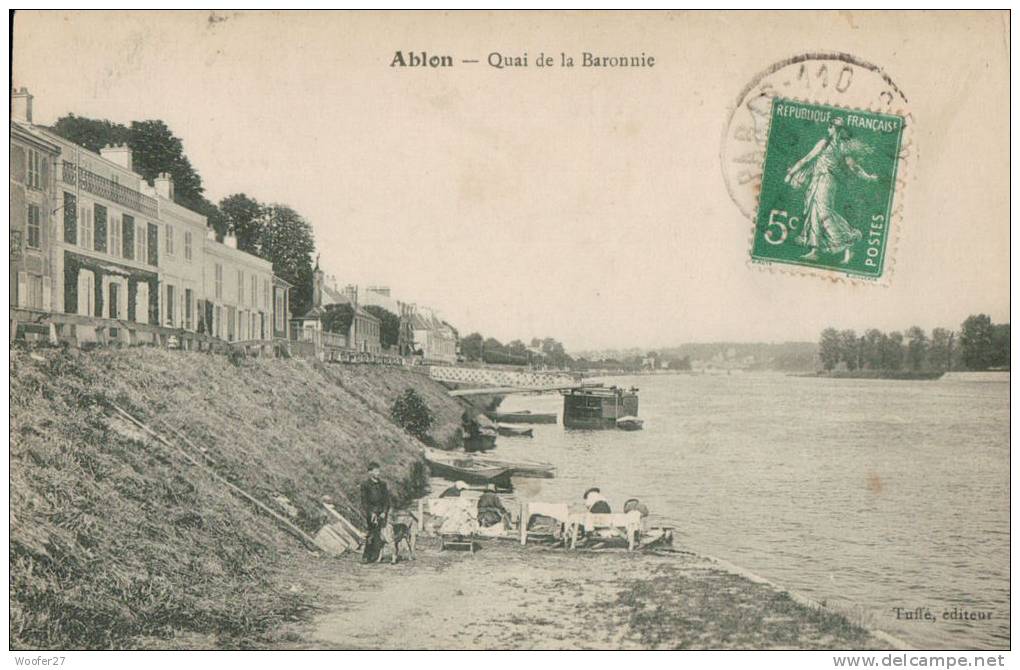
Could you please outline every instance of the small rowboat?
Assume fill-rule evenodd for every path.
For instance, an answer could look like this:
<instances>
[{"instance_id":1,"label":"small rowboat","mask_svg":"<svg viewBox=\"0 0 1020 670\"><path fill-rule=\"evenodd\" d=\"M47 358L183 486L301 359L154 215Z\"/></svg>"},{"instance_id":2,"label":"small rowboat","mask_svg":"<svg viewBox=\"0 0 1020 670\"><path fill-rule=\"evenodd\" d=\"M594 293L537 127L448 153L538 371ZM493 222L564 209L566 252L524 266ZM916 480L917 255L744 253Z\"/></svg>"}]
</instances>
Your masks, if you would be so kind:
<instances>
[{"instance_id":1,"label":"small rowboat","mask_svg":"<svg viewBox=\"0 0 1020 670\"><path fill-rule=\"evenodd\" d=\"M498 467L507 467L512 476L526 478L554 478L556 469L554 465L542 462L526 460L508 460L489 455L476 455L472 457L476 462Z\"/></svg>"},{"instance_id":2,"label":"small rowboat","mask_svg":"<svg viewBox=\"0 0 1020 670\"><path fill-rule=\"evenodd\" d=\"M522 428L509 424L500 423L497 427L498 435L517 437L533 437L533 428Z\"/></svg>"},{"instance_id":3,"label":"small rowboat","mask_svg":"<svg viewBox=\"0 0 1020 670\"><path fill-rule=\"evenodd\" d=\"M643 420L634 416L627 416L616 419L615 424L617 428L630 431L640 430L643 426Z\"/></svg>"},{"instance_id":4,"label":"small rowboat","mask_svg":"<svg viewBox=\"0 0 1020 670\"><path fill-rule=\"evenodd\" d=\"M433 475L456 481L487 484L492 482L509 480L510 468L503 464L483 462L474 457L464 455L453 452L445 452L434 449L424 449L425 458Z\"/></svg>"},{"instance_id":5,"label":"small rowboat","mask_svg":"<svg viewBox=\"0 0 1020 670\"><path fill-rule=\"evenodd\" d=\"M495 421L505 423L547 424L553 424L557 423L557 413L533 413L524 409L524 411L503 413L495 412L491 416Z\"/></svg>"}]
</instances>

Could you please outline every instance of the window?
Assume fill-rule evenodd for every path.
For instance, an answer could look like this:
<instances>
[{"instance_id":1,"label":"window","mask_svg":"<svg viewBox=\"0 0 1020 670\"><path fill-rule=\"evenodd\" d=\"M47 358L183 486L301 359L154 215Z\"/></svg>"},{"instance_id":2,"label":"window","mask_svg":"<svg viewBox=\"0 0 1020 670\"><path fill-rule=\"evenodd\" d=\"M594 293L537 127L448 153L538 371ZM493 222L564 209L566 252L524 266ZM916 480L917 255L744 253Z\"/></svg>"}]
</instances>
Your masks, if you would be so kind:
<instances>
[{"instance_id":1,"label":"window","mask_svg":"<svg viewBox=\"0 0 1020 670\"><path fill-rule=\"evenodd\" d=\"M189 288L184 290L184 302L183 311L184 327L190 330L192 327L192 313L193 293L192 289Z\"/></svg>"},{"instance_id":2,"label":"window","mask_svg":"<svg viewBox=\"0 0 1020 670\"><path fill-rule=\"evenodd\" d=\"M135 320L140 323L149 323L149 283L145 281L141 281L136 286L135 309Z\"/></svg>"},{"instance_id":3,"label":"window","mask_svg":"<svg viewBox=\"0 0 1020 670\"><path fill-rule=\"evenodd\" d=\"M166 223L165 228L165 237L164 248L167 256L174 256L174 232L173 227Z\"/></svg>"},{"instance_id":4,"label":"window","mask_svg":"<svg viewBox=\"0 0 1020 670\"><path fill-rule=\"evenodd\" d=\"M123 214L121 222L121 227L123 235L122 254L125 259L131 260L135 258L135 220L131 215Z\"/></svg>"},{"instance_id":5,"label":"window","mask_svg":"<svg viewBox=\"0 0 1020 670\"><path fill-rule=\"evenodd\" d=\"M141 262L145 262L147 255L147 237L144 223L139 223L137 227L135 236L136 248L135 259Z\"/></svg>"},{"instance_id":6,"label":"window","mask_svg":"<svg viewBox=\"0 0 1020 670\"><path fill-rule=\"evenodd\" d=\"M223 318L223 309L221 306L217 305L214 310L214 336L218 338L222 338L223 334L222 322Z\"/></svg>"},{"instance_id":7,"label":"window","mask_svg":"<svg viewBox=\"0 0 1020 670\"><path fill-rule=\"evenodd\" d=\"M64 241L69 244L77 244L77 202L75 194L64 191L63 196Z\"/></svg>"},{"instance_id":8,"label":"window","mask_svg":"<svg viewBox=\"0 0 1020 670\"><path fill-rule=\"evenodd\" d=\"M23 308L42 310L49 308L49 278L40 275L23 272L18 272L17 277L17 296L16 305Z\"/></svg>"},{"instance_id":9,"label":"window","mask_svg":"<svg viewBox=\"0 0 1020 670\"><path fill-rule=\"evenodd\" d=\"M237 296L237 301L238 305L244 304L244 276L242 270L237 270L237 283L238 287Z\"/></svg>"},{"instance_id":10,"label":"window","mask_svg":"<svg viewBox=\"0 0 1020 670\"><path fill-rule=\"evenodd\" d=\"M95 281L93 271L81 270L78 275L77 288L77 314L87 316L95 316Z\"/></svg>"},{"instance_id":11,"label":"window","mask_svg":"<svg viewBox=\"0 0 1020 670\"><path fill-rule=\"evenodd\" d=\"M158 266L158 235L159 229L157 225L152 223L147 223L147 260L149 265Z\"/></svg>"},{"instance_id":12,"label":"window","mask_svg":"<svg viewBox=\"0 0 1020 670\"><path fill-rule=\"evenodd\" d=\"M165 288L166 297L165 304L165 324L172 327L174 324L175 287L173 285L167 284Z\"/></svg>"},{"instance_id":13,"label":"window","mask_svg":"<svg viewBox=\"0 0 1020 670\"><path fill-rule=\"evenodd\" d=\"M284 331L285 327L284 322L285 317L284 312L284 296L282 291L277 291L275 297L275 312L274 316L275 320L275 327L276 331Z\"/></svg>"},{"instance_id":14,"label":"window","mask_svg":"<svg viewBox=\"0 0 1020 670\"><path fill-rule=\"evenodd\" d=\"M94 251L107 252L107 210L103 205L94 204L94 220L93 224L94 240Z\"/></svg>"},{"instance_id":15,"label":"window","mask_svg":"<svg viewBox=\"0 0 1020 670\"><path fill-rule=\"evenodd\" d=\"M42 158L38 151L29 148L28 153L28 164L27 187L35 189L41 189L41 162Z\"/></svg>"},{"instance_id":16,"label":"window","mask_svg":"<svg viewBox=\"0 0 1020 670\"><path fill-rule=\"evenodd\" d=\"M215 282L215 299L222 299L223 293L223 268L222 264L216 263L214 268ZM219 317L217 317L217 324L219 321ZM217 333L218 337L219 333Z\"/></svg>"},{"instance_id":17,"label":"window","mask_svg":"<svg viewBox=\"0 0 1020 670\"><path fill-rule=\"evenodd\" d=\"M112 215L110 221L109 253L113 256L118 256L121 252L121 219L116 215Z\"/></svg>"},{"instance_id":18,"label":"window","mask_svg":"<svg viewBox=\"0 0 1020 670\"><path fill-rule=\"evenodd\" d=\"M107 307L108 315L110 319L117 319L121 318L120 311L120 297L121 287L119 283L114 281L108 284Z\"/></svg>"},{"instance_id":19,"label":"window","mask_svg":"<svg viewBox=\"0 0 1020 670\"><path fill-rule=\"evenodd\" d=\"M192 259L192 231L185 231L184 236L184 256L186 261L190 262Z\"/></svg>"},{"instance_id":20,"label":"window","mask_svg":"<svg viewBox=\"0 0 1020 670\"><path fill-rule=\"evenodd\" d=\"M27 208L27 247L38 249L41 245L40 211L38 206L34 204L29 204Z\"/></svg>"},{"instance_id":21,"label":"window","mask_svg":"<svg viewBox=\"0 0 1020 670\"><path fill-rule=\"evenodd\" d=\"M270 290L270 283L269 279L264 278L263 281L262 306L263 309L267 310L271 307Z\"/></svg>"},{"instance_id":22,"label":"window","mask_svg":"<svg viewBox=\"0 0 1020 670\"><path fill-rule=\"evenodd\" d=\"M250 300L253 307L257 307L258 298L258 294L257 285L258 287L257 277L253 274L251 277L250 296Z\"/></svg>"}]
</instances>

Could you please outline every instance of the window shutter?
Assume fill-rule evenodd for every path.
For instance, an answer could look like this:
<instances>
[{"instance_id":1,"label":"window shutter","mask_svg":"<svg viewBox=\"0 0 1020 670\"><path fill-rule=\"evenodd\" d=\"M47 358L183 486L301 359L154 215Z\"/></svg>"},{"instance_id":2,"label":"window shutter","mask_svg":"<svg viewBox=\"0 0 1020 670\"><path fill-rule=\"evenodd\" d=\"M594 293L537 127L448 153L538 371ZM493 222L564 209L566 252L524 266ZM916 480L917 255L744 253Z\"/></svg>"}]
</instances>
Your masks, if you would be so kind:
<instances>
[{"instance_id":1,"label":"window shutter","mask_svg":"<svg viewBox=\"0 0 1020 670\"><path fill-rule=\"evenodd\" d=\"M95 212L94 223L94 249L97 251L107 252L107 212L106 208L100 205L95 205L94 214Z\"/></svg>"},{"instance_id":2,"label":"window shutter","mask_svg":"<svg viewBox=\"0 0 1020 670\"><path fill-rule=\"evenodd\" d=\"M49 184L50 160L48 156L44 156L40 153L40 189L44 191L48 191Z\"/></svg>"},{"instance_id":3,"label":"window shutter","mask_svg":"<svg viewBox=\"0 0 1020 670\"><path fill-rule=\"evenodd\" d=\"M17 222L17 225L11 227L19 230L25 230L27 218L26 211L26 202L25 187L12 183L10 188L11 204L10 202L11 212L11 223Z\"/></svg>"},{"instance_id":4,"label":"window shutter","mask_svg":"<svg viewBox=\"0 0 1020 670\"><path fill-rule=\"evenodd\" d=\"M69 244L77 244L77 204L75 195L65 191L63 197L64 241Z\"/></svg>"},{"instance_id":5,"label":"window shutter","mask_svg":"<svg viewBox=\"0 0 1020 670\"><path fill-rule=\"evenodd\" d=\"M125 214L122 218L122 233L123 257L126 259L134 259L135 231L135 222L132 216Z\"/></svg>"},{"instance_id":6,"label":"window shutter","mask_svg":"<svg viewBox=\"0 0 1020 670\"><path fill-rule=\"evenodd\" d=\"M17 275L17 280L18 284L17 289L18 293L17 300L18 307L27 307L29 300L27 282L27 273L23 272L19 272Z\"/></svg>"},{"instance_id":7,"label":"window shutter","mask_svg":"<svg viewBox=\"0 0 1020 670\"><path fill-rule=\"evenodd\" d=\"M18 145L11 143L11 166L12 176L15 181L22 184L26 183L26 153L24 148Z\"/></svg>"},{"instance_id":8,"label":"window shutter","mask_svg":"<svg viewBox=\"0 0 1020 670\"><path fill-rule=\"evenodd\" d=\"M44 276L42 281L43 289L43 301L42 308L47 311L51 311L51 278L47 276Z\"/></svg>"}]
</instances>

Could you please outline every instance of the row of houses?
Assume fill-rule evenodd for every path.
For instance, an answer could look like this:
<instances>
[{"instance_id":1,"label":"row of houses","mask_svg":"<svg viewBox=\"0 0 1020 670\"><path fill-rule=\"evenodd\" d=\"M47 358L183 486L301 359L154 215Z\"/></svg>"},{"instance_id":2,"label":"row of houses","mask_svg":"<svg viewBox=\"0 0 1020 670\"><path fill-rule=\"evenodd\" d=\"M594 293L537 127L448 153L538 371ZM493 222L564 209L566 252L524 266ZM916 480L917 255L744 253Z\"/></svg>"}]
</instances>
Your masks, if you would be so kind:
<instances>
[{"instance_id":1,"label":"row of houses","mask_svg":"<svg viewBox=\"0 0 1020 670\"><path fill-rule=\"evenodd\" d=\"M352 284L340 288L335 277L326 275L317 264L313 272L312 306L307 313L294 319L293 337L299 340L320 341L370 354L387 354L408 357L431 363L455 363L459 353L459 336L457 331L430 308L398 300L392 296L389 287L377 285L362 287ZM327 333L325 324L329 307L347 305L352 318L346 334ZM399 322L396 342L385 348L382 339L382 321L372 307L380 308L392 314Z\"/></svg>"},{"instance_id":2,"label":"row of houses","mask_svg":"<svg viewBox=\"0 0 1020 670\"><path fill-rule=\"evenodd\" d=\"M289 284L273 274L270 262L237 249L233 237L218 241L205 216L174 203L174 182L168 174L159 175L151 186L133 168L129 146L108 146L96 154L32 123L32 96L23 88L13 93L10 141L10 306L23 311L74 315L166 327L207 334L227 341L266 340L288 337Z\"/></svg>"},{"instance_id":3,"label":"row of houses","mask_svg":"<svg viewBox=\"0 0 1020 670\"><path fill-rule=\"evenodd\" d=\"M151 185L134 170L129 146L105 146L98 155L32 122L33 97L23 88L12 93L10 147L10 309L30 321L50 315L73 315L98 323L151 325L233 342L284 340L314 340L317 344L362 353L412 355L435 362L455 362L457 355L457 332L431 310L390 298L388 287L347 287L342 291L316 266L313 276L313 306L307 314L290 316L290 284L273 274L271 262L239 250L231 234L219 242L206 217L174 202L174 182L168 173L157 176ZM390 351L383 352L380 319L365 308L374 305L383 307L400 318L400 339ZM326 333L322 320L329 305L350 304L355 315L346 334Z\"/></svg>"}]
</instances>

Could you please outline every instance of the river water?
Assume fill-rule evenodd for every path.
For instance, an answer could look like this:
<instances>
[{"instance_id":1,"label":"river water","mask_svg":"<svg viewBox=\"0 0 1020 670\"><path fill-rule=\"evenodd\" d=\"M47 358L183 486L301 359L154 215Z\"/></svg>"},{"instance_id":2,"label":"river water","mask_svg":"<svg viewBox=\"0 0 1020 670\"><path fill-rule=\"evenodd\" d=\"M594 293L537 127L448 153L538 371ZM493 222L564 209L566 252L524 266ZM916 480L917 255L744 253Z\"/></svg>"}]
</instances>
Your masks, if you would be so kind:
<instances>
[{"instance_id":1,"label":"river water","mask_svg":"<svg viewBox=\"0 0 1020 670\"><path fill-rule=\"evenodd\" d=\"M516 498L569 503L580 512L582 491L597 484L617 510L628 497L639 497L652 508L652 523L676 526L677 545L728 560L922 648L1007 648L1009 643L1009 386L1005 373L998 382L968 380L964 374L938 381L834 380L768 374L648 376L599 380L640 388L640 415L646 423L643 432L566 430L559 425L536 425L534 439L500 437L496 454L550 461L559 467L555 480L515 479ZM501 410L558 411L563 403L558 395L506 397ZM928 609L936 621L905 619L918 608ZM990 620L960 621L961 609L970 614L990 613Z\"/></svg>"}]
</instances>

